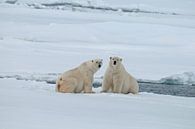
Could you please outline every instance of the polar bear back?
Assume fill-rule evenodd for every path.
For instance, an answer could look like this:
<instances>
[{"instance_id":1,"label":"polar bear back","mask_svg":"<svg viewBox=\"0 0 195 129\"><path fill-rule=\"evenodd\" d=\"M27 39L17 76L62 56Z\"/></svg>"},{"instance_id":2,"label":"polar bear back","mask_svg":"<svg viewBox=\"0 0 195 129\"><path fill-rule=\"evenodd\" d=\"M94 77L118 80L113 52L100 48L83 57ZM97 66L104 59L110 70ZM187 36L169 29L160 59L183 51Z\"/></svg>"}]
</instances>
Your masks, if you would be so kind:
<instances>
[{"instance_id":1,"label":"polar bear back","mask_svg":"<svg viewBox=\"0 0 195 129\"><path fill-rule=\"evenodd\" d=\"M123 85L122 90L121 92L124 93L130 93L137 94L139 90L139 86L136 80L133 76L128 73L123 65L124 64L121 64L120 73L121 74L123 75L120 77L123 77L123 84L122 87Z\"/></svg>"},{"instance_id":2,"label":"polar bear back","mask_svg":"<svg viewBox=\"0 0 195 129\"><path fill-rule=\"evenodd\" d=\"M139 86L135 78L128 73L128 78L130 78L126 80L128 80L127 85L130 85L128 86L129 88L129 92L135 94L137 94L139 91Z\"/></svg>"}]
</instances>

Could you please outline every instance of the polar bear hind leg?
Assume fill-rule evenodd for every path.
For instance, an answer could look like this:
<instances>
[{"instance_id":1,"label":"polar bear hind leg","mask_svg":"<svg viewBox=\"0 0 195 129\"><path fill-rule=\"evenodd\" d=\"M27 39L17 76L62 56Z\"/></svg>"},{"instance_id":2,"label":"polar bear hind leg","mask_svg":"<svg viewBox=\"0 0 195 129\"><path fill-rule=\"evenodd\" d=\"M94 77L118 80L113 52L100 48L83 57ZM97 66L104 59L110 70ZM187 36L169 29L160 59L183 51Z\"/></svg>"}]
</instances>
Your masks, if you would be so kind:
<instances>
[{"instance_id":1,"label":"polar bear hind leg","mask_svg":"<svg viewBox=\"0 0 195 129\"><path fill-rule=\"evenodd\" d=\"M75 91L76 86L77 84L77 80L74 78L65 78L67 79L63 80L62 81L58 86L58 90L59 92L68 93L74 93Z\"/></svg>"}]
</instances>

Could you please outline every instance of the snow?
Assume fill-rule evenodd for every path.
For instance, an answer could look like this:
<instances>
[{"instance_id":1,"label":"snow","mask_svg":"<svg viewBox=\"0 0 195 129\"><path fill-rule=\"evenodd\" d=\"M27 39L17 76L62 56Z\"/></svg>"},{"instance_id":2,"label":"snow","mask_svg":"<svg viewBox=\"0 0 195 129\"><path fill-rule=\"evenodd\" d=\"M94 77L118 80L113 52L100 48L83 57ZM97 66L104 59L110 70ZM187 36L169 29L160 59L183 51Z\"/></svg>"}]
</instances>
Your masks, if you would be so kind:
<instances>
[{"instance_id":1,"label":"snow","mask_svg":"<svg viewBox=\"0 0 195 129\"><path fill-rule=\"evenodd\" d=\"M59 3L69 3L78 4L84 6L103 7L119 9L137 9L145 11L157 12L161 12L171 14L171 13L185 15L194 15L194 8L195 2L192 0L186 0L185 2L182 0L172 0L171 2L168 0L167 0L156 2L156 0L138 0L140 1L134 0L92 0L27 0L29 1L23 0L4 0L4 2L9 1L15 1L17 5L18 4L22 4L24 5L26 4L31 5L35 4L38 7L43 8L45 7L40 5L46 3L46 4ZM175 4L170 4L173 3Z\"/></svg>"},{"instance_id":2,"label":"snow","mask_svg":"<svg viewBox=\"0 0 195 129\"><path fill-rule=\"evenodd\" d=\"M64 128L79 129L85 128L86 129L106 129L111 128L116 129L120 128L125 129L138 129L142 128L147 129L184 129L193 129L195 125L194 118L195 120L195 98L177 97L144 93L140 93L139 95L135 95L127 94L129 95L105 94L98 93L100 89L95 89L97 93L95 94L67 94L57 93L54 91L54 87L41 82L37 83L29 81L18 81L14 79L1 79L0 100L1 104L0 109L0 122L1 128L9 129L13 128L18 129L35 129L33 128L40 129L44 128L51 129L56 128L60 129Z\"/></svg>"},{"instance_id":3,"label":"snow","mask_svg":"<svg viewBox=\"0 0 195 129\"><path fill-rule=\"evenodd\" d=\"M1 9L0 14L1 18L0 23L0 39L1 62L5 62L0 64L0 72L15 72L60 73L76 66L85 60L96 58L104 58L104 63L103 67L95 76L102 76L110 56L121 56L126 69L137 78L142 79L158 80L164 77L185 72L187 71L194 72L195 56L194 48L195 46L195 18L187 16L164 16L139 14L135 15L124 15L89 12L78 12L42 9L44 10L33 9L17 5L0 4Z\"/></svg>"},{"instance_id":4,"label":"snow","mask_svg":"<svg viewBox=\"0 0 195 129\"><path fill-rule=\"evenodd\" d=\"M100 93L101 88L94 88L97 94L68 94L56 93L54 85L45 82L54 81L59 73L75 67L86 60L97 58L102 58L104 61L103 67L95 75L97 81L100 82L108 63L109 56L119 56L123 58L123 63L128 71L138 79L158 80L163 81L172 79L187 84L194 84L195 62L195 27L194 0L179 1L174 0L170 1L164 0L160 0L157 2L153 0L128 1L108 0L104 1L90 0L91 1L81 0L72 1L70 0L19 0L14 4L8 4L4 2L7 0L0 0L0 57L1 61L0 66L0 127L4 129L30 129L55 128L59 129L63 128L80 129L106 129L110 128L135 129L193 129L195 126L195 97L180 97L147 93L140 93L136 95L129 94L125 95L108 93L109 94ZM73 2L85 5L89 4L99 7L119 8L118 12L100 11L96 11L91 9L63 10L52 8L35 9L28 6L29 3L39 5L42 3L52 3L55 2ZM162 14L156 13L126 13L121 10L124 8L130 9L135 8L147 11L156 12L162 12ZM172 12L178 14L173 16Z\"/></svg>"}]
</instances>

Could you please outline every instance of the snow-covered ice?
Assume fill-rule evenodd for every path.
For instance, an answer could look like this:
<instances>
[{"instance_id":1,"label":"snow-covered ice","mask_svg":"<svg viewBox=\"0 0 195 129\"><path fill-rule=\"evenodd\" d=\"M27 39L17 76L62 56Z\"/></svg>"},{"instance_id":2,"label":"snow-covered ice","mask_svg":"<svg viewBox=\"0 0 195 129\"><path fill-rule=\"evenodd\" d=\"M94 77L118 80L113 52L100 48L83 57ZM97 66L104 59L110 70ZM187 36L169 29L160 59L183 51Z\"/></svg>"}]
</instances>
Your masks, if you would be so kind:
<instances>
[{"instance_id":1,"label":"snow-covered ice","mask_svg":"<svg viewBox=\"0 0 195 129\"><path fill-rule=\"evenodd\" d=\"M49 73L59 73L63 71L74 67L81 63L82 61L98 57L103 58L104 62L103 68L95 75L102 76L107 64L109 56L117 55L124 58L124 64L128 71L137 78L142 79L148 79L155 80L164 77L185 72L195 72L195 50L194 52L195 44L195 18L192 16L166 16L139 14L120 15L115 14L88 12L77 12L57 10L40 9L33 9L19 5L14 5L0 4L1 9L0 14L1 18L0 23L0 38L1 36L0 45L0 57L2 62L0 65L0 72L26 72Z\"/></svg>"},{"instance_id":2,"label":"snow-covered ice","mask_svg":"<svg viewBox=\"0 0 195 129\"><path fill-rule=\"evenodd\" d=\"M191 129L195 127L195 97L180 97L147 93L139 93L138 95L100 94L101 88L94 88L97 94L66 94L56 93L54 85L45 83L49 81L54 82L59 73L77 66L85 60L96 58L104 58L104 66L99 70L95 76L102 77L108 63L109 56L122 56L124 64L127 70L138 79L147 80L152 80L160 82L175 82L185 84L194 84L195 80L194 76L195 72L195 8L194 10L195 1L191 0L174 0L170 1L166 0L120 0L44 0L16 0L16 4L8 4L7 0L0 0L0 57L1 61L0 66L0 128L7 129L32 129L55 128L59 129L63 128L80 129L106 129L110 128L115 129ZM55 3L58 2L70 2L87 6L118 9L118 11L99 11L85 8L73 9L50 8L36 9L29 5L33 4L40 7L42 3ZM138 13L134 13L123 12L123 9L133 9L133 8L142 10L147 12ZM99 83L102 78L96 78Z\"/></svg>"},{"instance_id":3,"label":"snow-covered ice","mask_svg":"<svg viewBox=\"0 0 195 129\"><path fill-rule=\"evenodd\" d=\"M110 128L115 129L164 129L193 129L195 125L194 118L195 120L195 98L177 97L145 93L141 93L138 95L130 95L104 94L98 93L100 89L95 89L97 93L95 94L68 94L56 93L53 87L41 82L37 83L29 81L18 81L14 79L1 79L0 98L0 127L6 129L42 129L44 128L51 129L55 128L60 129L68 128L75 129L106 129Z\"/></svg>"}]
</instances>

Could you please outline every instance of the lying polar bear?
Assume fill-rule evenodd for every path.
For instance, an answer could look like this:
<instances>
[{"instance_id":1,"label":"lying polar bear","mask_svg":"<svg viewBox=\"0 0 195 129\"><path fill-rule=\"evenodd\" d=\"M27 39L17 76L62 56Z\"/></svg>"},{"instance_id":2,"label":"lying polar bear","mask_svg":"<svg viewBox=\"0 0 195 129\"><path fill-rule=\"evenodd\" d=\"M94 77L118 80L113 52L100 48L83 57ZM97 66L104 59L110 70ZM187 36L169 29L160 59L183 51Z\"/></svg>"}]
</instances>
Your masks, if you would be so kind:
<instances>
[{"instance_id":1,"label":"lying polar bear","mask_svg":"<svg viewBox=\"0 0 195 129\"><path fill-rule=\"evenodd\" d=\"M56 82L56 91L60 92L69 93L79 93L83 91L85 92L83 93L95 93L92 90L93 77L95 73L99 70L102 65L102 59L96 59L94 60L86 61L76 68L73 69L63 73L64 74L60 75Z\"/></svg>"},{"instance_id":2,"label":"lying polar bear","mask_svg":"<svg viewBox=\"0 0 195 129\"><path fill-rule=\"evenodd\" d=\"M138 83L137 83L136 79L131 76L125 69L122 63L122 59L118 57L110 57L110 60L109 65L105 73L103 80L102 92L107 92L111 90L112 92L117 93L123 93L128 94L126 93L131 93L135 94L138 93L139 89Z\"/></svg>"}]
</instances>

